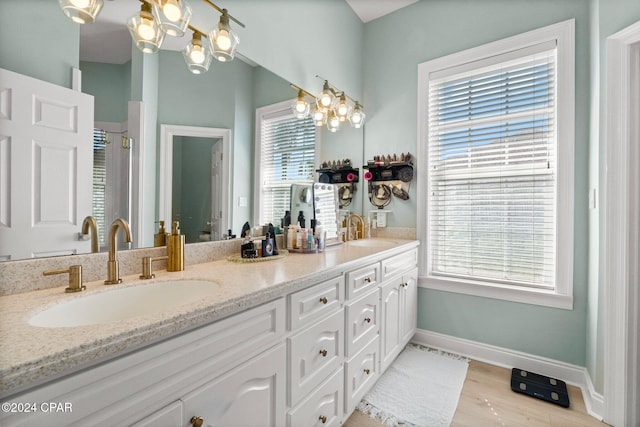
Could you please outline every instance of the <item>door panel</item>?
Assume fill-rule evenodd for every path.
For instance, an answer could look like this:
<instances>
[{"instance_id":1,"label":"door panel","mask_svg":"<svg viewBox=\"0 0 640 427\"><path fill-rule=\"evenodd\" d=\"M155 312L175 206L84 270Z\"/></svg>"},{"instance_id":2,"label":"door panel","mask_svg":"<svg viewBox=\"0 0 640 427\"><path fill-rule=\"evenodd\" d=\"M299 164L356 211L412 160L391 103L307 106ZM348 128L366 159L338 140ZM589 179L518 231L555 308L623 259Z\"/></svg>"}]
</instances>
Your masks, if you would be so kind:
<instances>
[{"instance_id":1,"label":"door panel","mask_svg":"<svg viewBox=\"0 0 640 427\"><path fill-rule=\"evenodd\" d=\"M44 256L89 252L90 242L77 240L83 218L91 213L93 97L85 94L5 70L0 70L0 259L19 259Z\"/></svg>"}]
</instances>

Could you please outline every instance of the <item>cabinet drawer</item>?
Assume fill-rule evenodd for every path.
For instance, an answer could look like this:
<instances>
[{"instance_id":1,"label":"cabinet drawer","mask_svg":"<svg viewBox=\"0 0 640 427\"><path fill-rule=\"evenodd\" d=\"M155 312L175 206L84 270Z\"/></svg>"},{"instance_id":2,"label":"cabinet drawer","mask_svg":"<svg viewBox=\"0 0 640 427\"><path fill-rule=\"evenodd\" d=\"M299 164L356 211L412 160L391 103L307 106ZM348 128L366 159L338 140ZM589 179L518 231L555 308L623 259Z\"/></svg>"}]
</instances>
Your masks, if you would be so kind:
<instances>
[{"instance_id":1,"label":"cabinet drawer","mask_svg":"<svg viewBox=\"0 0 640 427\"><path fill-rule=\"evenodd\" d=\"M301 291L292 294L288 297L289 307L288 325L290 330L294 330L309 325L313 322L326 317L333 312L338 311L344 302L344 277L340 276L335 278Z\"/></svg>"},{"instance_id":2,"label":"cabinet drawer","mask_svg":"<svg viewBox=\"0 0 640 427\"><path fill-rule=\"evenodd\" d=\"M397 255L382 261L382 279L385 279L390 276L396 273L402 272L411 268L414 268L417 264L417 250L415 247L413 250Z\"/></svg>"},{"instance_id":3,"label":"cabinet drawer","mask_svg":"<svg viewBox=\"0 0 640 427\"><path fill-rule=\"evenodd\" d=\"M346 381L345 396L345 414L350 414L355 408L362 398L371 388L375 383L379 376L379 365L378 356L379 338L376 337L359 353L346 363L345 374Z\"/></svg>"},{"instance_id":4,"label":"cabinet drawer","mask_svg":"<svg viewBox=\"0 0 640 427\"><path fill-rule=\"evenodd\" d=\"M184 422L195 416L203 418L204 425L232 427L247 427L251 426L270 427L279 427L284 425L286 407L285 398L286 353L284 343L257 356L246 363L228 372L181 398L183 406L183 420L181 425L188 425Z\"/></svg>"},{"instance_id":5,"label":"cabinet drawer","mask_svg":"<svg viewBox=\"0 0 640 427\"><path fill-rule=\"evenodd\" d=\"M302 426L315 427L336 427L342 425L344 400L343 395L343 371L341 368L328 380L309 396L302 401L299 405L288 413L287 422L288 427L298 427Z\"/></svg>"},{"instance_id":6,"label":"cabinet drawer","mask_svg":"<svg viewBox=\"0 0 640 427\"><path fill-rule=\"evenodd\" d=\"M183 422L182 405L181 401L177 401L158 411L145 417L145 418L134 424L130 427L172 427L182 425Z\"/></svg>"},{"instance_id":7,"label":"cabinet drawer","mask_svg":"<svg viewBox=\"0 0 640 427\"><path fill-rule=\"evenodd\" d=\"M381 281L380 274L380 263L376 263L347 273L346 281L347 291L347 299L353 299L365 294L370 289L376 286L377 283Z\"/></svg>"},{"instance_id":8,"label":"cabinet drawer","mask_svg":"<svg viewBox=\"0 0 640 427\"><path fill-rule=\"evenodd\" d=\"M344 333L344 311L340 310L326 319L307 329L289 338L289 380L290 384L289 391L289 406L294 406L341 366L342 361Z\"/></svg>"},{"instance_id":9,"label":"cabinet drawer","mask_svg":"<svg viewBox=\"0 0 640 427\"><path fill-rule=\"evenodd\" d=\"M366 295L359 299L347 305L345 310L346 322L345 336L347 357L352 357L377 335L379 334L380 328L380 312L379 289L375 288Z\"/></svg>"}]
</instances>

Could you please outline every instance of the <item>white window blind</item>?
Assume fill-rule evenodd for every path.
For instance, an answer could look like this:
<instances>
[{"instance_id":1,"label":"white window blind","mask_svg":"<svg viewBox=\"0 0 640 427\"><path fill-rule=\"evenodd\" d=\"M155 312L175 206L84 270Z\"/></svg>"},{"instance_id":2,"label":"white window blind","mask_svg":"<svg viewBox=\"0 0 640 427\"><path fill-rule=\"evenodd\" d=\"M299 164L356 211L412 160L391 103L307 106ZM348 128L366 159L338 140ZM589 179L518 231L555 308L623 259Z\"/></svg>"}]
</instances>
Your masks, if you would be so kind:
<instances>
[{"instance_id":1,"label":"white window blind","mask_svg":"<svg viewBox=\"0 0 640 427\"><path fill-rule=\"evenodd\" d=\"M94 128L93 137L93 167L92 214L96 221L98 227L99 243L101 247L106 244L105 237L106 221L105 217L106 199L106 154L107 132L101 129Z\"/></svg>"},{"instance_id":2,"label":"white window blind","mask_svg":"<svg viewBox=\"0 0 640 427\"><path fill-rule=\"evenodd\" d=\"M316 131L312 118L302 119L294 118L287 106L287 110L265 116L261 121L261 154L260 163L262 183L262 205L260 209L260 224L268 223L279 224L290 204L290 190L291 184L313 183L315 159L315 139Z\"/></svg>"},{"instance_id":3,"label":"white window blind","mask_svg":"<svg viewBox=\"0 0 640 427\"><path fill-rule=\"evenodd\" d=\"M553 47L546 46L522 53L512 52L473 64L466 64L458 69L438 72L437 78L429 80L428 93L428 267L430 275L476 281L555 289L556 253L557 134L556 129L556 51L554 42Z\"/></svg>"}]
</instances>

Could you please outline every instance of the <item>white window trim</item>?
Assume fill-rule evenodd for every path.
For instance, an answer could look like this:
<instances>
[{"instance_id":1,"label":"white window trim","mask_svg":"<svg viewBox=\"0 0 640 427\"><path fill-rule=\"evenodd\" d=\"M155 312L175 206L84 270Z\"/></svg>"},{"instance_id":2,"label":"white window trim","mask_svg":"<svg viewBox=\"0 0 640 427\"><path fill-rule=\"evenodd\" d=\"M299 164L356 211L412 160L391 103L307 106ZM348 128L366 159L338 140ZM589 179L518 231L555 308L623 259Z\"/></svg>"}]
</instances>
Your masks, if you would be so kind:
<instances>
[{"instance_id":1,"label":"white window trim","mask_svg":"<svg viewBox=\"0 0 640 427\"><path fill-rule=\"evenodd\" d=\"M572 19L545 27L419 64L418 69L418 166L417 170L418 198L417 202L418 212L417 232L420 239L427 244L421 246L421 252L419 262L420 272L419 287L517 302L573 310L574 191L575 75L575 20ZM427 266L428 226L427 187L428 171L426 170L428 150L428 92L430 75L441 70L521 49L548 41L557 41L557 106L558 162L557 213L556 236L556 289L552 291L499 284L489 285L467 280L445 279L428 275Z\"/></svg>"},{"instance_id":2,"label":"white window trim","mask_svg":"<svg viewBox=\"0 0 640 427\"><path fill-rule=\"evenodd\" d=\"M293 118L293 113L291 110L291 106L295 99L292 99L274 104L256 108L255 123L254 176L253 224L257 224L259 220L263 204L263 199L262 195L263 169L261 164L262 152L262 128L261 123L264 118L281 112L290 114ZM320 127L315 126L315 150L314 155L317 164L318 155L321 151L321 136Z\"/></svg>"}]
</instances>

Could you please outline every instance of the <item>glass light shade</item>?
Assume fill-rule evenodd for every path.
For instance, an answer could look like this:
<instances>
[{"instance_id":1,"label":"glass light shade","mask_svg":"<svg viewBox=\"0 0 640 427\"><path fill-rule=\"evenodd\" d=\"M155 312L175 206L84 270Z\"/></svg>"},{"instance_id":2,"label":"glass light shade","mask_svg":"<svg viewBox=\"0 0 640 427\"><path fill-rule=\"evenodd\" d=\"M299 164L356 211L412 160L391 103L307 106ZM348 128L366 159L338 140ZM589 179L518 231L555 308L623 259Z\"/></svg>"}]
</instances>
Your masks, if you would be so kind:
<instances>
[{"instance_id":1,"label":"glass light shade","mask_svg":"<svg viewBox=\"0 0 640 427\"><path fill-rule=\"evenodd\" d=\"M226 62L234 60L236 50L239 44L239 38L231 29L229 25L229 17L226 9L223 10L218 27L213 29L210 33L209 38L214 57L221 62Z\"/></svg>"},{"instance_id":2,"label":"glass light shade","mask_svg":"<svg viewBox=\"0 0 640 427\"><path fill-rule=\"evenodd\" d=\"M340 121L346 121L349 116L349 115L351 108L348 104L346 100L346 97L343 93L336 104L334 109Z\"/></svg>"},{"instance_id":3,"label":"glass light shade","mask_svg":"<svg viewBox=\"0 0 640 427\"><path fill-rule=\"evenodd\" d=\"M349 116L349 120L351 124L354 128L360 128L364 123L366 115L363 110L361 105L357 101L354 107Z\"/></svg>"},{"instance_id":4,"label":"glass light shade","mask_svg":"<svg viewBox=\"0 0 640 427\"><path fill-rule=\"evenodd\" d=\"M335 96L333 92L329 86L328 81L325 80L322 91L318 97L320 106L324 108L330 108L334 101Z\"/></svg>"},{"instance_id":5,"label":"glass light shade","mask_svg":"<svg viewBox=\"0 0 640 427\"><path fill-rule=\"evenodd\" d=\"M212 61L212 57L208 43L203 44L201 40L201 33L194 32L192 40L182 51L187 66L190 71L195 74L201 74L207 71Z\"/></svg>"},{"instance_id":6,"label":"glass light shade","mask_svg":"<svg viewBox=\"0 0 640 427\"><path fill-rule=\"evenodd\" d=\"M322 108L316 103L312 114L314 122L316 126L323 126L325 122L327 110Z\"/></svg>"},{"instance_id":7,"label":"glass light shade","mask_svg":"<svg viewBox=\"0 0 640 427\"><path fill-rule=\"evenodd\" d=\"M151 5L147 3L143 3L140 13L130 17L127 23L130 33L135 44L143 53L154 53L158 51L164 39L165 34L154 18L151 12Z\"/></svg>"},{"instance_id":8,"label":"glass light shade","mask_svg":"<svg viewBox=\"0 0 640 427\"><path fill-rule=\"evenodd\" d=\"M191 19L192 13L191 8L185 0L159 0L153 4L153 8L154 16L157 18L159 27L167 34L173 36L180 37L184 35Z\"/></svg>"},{"instance_id":9,"label":"glass light shade","mask_svg":"<svg viewBox=\"0 0 640 427\"><path fill-rule=\"evenodd\" d=\"M339 129L340 121L340 120L333 110L329 113L329 116L327 122L327 127L330 132L335 132Z\"/></svg>"},{"instance_id":10,"label":"glass light shade","mask_svg":"<svg viewBox=\"0 0 640 427\"><path fill-rule=\"evenodd\" d=\"M297 98L291 105L292 111L296 118L303 119L309 116L310 109L310 105L306 102L304 92L301 90L299 90Z\"/></svg>"},{"instance_id":11,"label":"glass light shade","mask_svg":"<svg viewBox=\"0 0 640 427\"><path fill-rule=\"evenodd\" d=\"M103 0L59 0L59 5L66 16L75 22L81 24L90 23L94 22L97 16L103 8Z\"/></svg>"}]
</instances>

